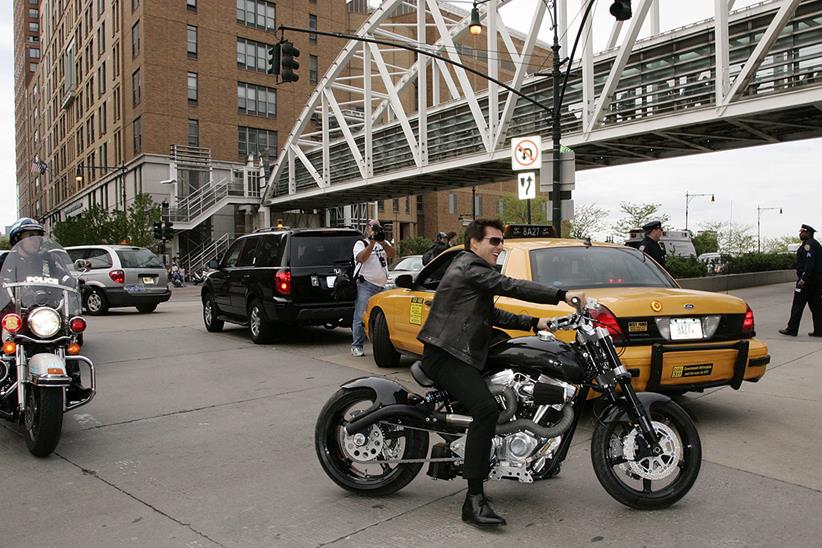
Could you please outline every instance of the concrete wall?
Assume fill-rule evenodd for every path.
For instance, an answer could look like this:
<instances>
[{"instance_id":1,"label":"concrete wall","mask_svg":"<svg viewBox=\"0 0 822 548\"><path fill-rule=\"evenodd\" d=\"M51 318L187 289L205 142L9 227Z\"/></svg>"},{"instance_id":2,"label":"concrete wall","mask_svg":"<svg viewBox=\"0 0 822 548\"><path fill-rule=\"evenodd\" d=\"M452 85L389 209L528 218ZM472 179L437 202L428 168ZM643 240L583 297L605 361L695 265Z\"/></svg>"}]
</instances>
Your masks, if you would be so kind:
<instances>
[{"instance_id":1,"label":"concrete wall","mask_svg":"<svg viewBox=\"0 0 822 548\"><path fill-rule=\"evenodd\" d=\"M783 283L796 281L796 270L779 270L773 271L711 276L707 277L678 279L677 281L681 287L688 289L719 292L748 287Z\"/></svg>"}]
</instances>

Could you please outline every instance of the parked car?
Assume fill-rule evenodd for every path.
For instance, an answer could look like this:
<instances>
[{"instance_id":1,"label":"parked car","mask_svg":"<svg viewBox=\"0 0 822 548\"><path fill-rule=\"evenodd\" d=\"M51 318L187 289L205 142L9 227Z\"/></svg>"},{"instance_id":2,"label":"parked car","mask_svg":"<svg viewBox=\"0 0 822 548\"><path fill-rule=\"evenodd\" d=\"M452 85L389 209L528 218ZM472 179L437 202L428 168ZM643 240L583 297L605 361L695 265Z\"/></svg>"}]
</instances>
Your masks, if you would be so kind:
<instances>
[{"instance_id":1,"label":"parked car","mask_svg":"<svg viewBox=\"0 0 822 548\"><path fill-rule=\"evenodd\" d=\"M168 301L171 296L171 290L168 286L168 274L160 259L147 248L123 245L88 245L65 248L74 263L80 260L85 261L87 267L79 276L84 283L83 296L83 306L90 315L101 315L106 313L109 308L135 306L142 314L154 311L159 303Z\"/></svg>"},{"instance_id":2,"label":"parked car","mask_svg":"<svg viewBox=\"0 0 822 548\"><path fill-rule=\"evenodd\" d=\"M727 264L723 262L722 255L717 252L707 252L699 255L698 260L705 265L707 275L722 274L727 271Z\"/></svg>"},{"instance_id":3,"label":"parked car","mask_svg":"<svg viewBox=\"0 0 822 548\"><path fill-rule=\"evenodd\" d=\"M408 255L398 259L388 267L388 281L385 288L394 287L394 281L397 276L404 274L414 274L423 268L422 255Z\"/></svg>"},{"instance_id":4,"label":"parked car","mask_svg":"<svg viewBox=\"0 0 822 548\"><path fill-rule=\"evenodd\" d=\"M238 238L221 259L210 262L208 266L215 270L204 280L201 292L204 324L209 332L220 332L226 322L249 326L251 339L258 344L268 341L276 331L278 326L321 325L331 328L351 325L354 307L354 300L335 300L333 285L338 274L352 265L354 243L363 236L359 231L352 229L307 228L295 229L277 229L263 230Z\"/></svg>"},{"instance_id":5,"label":"parked car","mask_svg":"<svg viewBox=\"0 0 822 548\"><path fill-rule=\"evenodd\" d=\"M597 318L612 334L624 364L634 378L632 382L637 390L677 393L724 385L739 388L743 380L757 381L764 375L770 359L767 344L755 338L753 313L744 300L730 295L679 288L675 280L652 260L636 249L610 244L591 244L577 240L545 238L529 239L510 239L506 233L505 245L496 265L506 276L537 281L565 289L581 290L604 305ZM439 283L447 268L462 248L455 247L442 253L415 276L406 275L396 278L397 288L379 293L370 299L363 319L367 334L372 342L375 362L380 367L396 367L401 354L420 356L424 345L416 338L427 317ZM528 303L507 297L496 297L496 306L507 311L541 317L561 316L572 312L567 304L549 305ZM494 328L493 340L501 340L530 334L526 332ZM558 338L574 336L572 332L559 332Z\"/></svg>"}]
</instances>

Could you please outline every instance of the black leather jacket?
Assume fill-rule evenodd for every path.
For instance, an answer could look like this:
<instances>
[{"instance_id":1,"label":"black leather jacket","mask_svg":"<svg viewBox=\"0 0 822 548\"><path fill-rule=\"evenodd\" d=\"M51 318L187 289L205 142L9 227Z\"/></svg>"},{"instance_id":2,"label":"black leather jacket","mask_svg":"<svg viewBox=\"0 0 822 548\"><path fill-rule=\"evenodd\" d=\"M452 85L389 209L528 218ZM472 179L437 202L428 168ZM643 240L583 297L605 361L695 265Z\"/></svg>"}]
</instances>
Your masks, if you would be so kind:
<instances>
[{"instance_id":1,"label":"black leather jacket","mask_svg":"<svg viewBox=\"0 0 822 548\"><path fill-rule=\"evenodd\" d=\"M468 251L458 254L439 283L430 313L418 336L421 342L438 347L461 361L480 370L484 368L492 335L493 326L521 330L531 330L536 324L534 317L514 314L494 307L494 295L507 296L534 303L555 304L565 299L565 291L535 282L515 279L503 275L473 252Z\"/></svg>"}]
</instances>

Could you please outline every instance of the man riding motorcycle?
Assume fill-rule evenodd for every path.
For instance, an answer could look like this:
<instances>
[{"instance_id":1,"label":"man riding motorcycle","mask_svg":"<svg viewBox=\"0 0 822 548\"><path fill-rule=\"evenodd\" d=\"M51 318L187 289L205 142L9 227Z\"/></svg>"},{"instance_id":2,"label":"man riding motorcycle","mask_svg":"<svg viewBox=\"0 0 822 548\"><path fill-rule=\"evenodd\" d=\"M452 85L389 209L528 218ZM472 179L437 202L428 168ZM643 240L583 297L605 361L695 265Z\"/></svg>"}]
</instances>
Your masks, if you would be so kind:
<instances>
[{"instance_id":1,"label":"man riding motorcycle","mask_svg":"<svg viewBox=\"0 0 822 548\"><path fill-rule=\"evenodd\" d=\"M41 249L42 238L45 233L43 226L32 218L21 218L13 224L9 233L9 241L17 256L12 260L5 260L2 275L4 279L18 279L23 280L29 277L36 277L55 278L60 284L71 278L71 274L62 267L61 263L47 250Z\"/></svg>"}]
</instances>

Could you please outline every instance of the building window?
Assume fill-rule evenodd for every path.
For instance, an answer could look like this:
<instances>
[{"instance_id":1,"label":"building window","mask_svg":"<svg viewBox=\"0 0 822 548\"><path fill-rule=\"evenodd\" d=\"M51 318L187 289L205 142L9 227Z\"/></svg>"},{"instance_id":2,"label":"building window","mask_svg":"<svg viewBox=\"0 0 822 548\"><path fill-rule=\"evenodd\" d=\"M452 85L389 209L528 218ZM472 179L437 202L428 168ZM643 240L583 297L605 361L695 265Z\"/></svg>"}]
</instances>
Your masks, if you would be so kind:
<instances>
[{"instance_id":1,"label":"building window","mask_svg":"<svg viewBox=\"0 0 822 548\"><path fill-rule=\"evenodd\" d=\"M237 10L237 21L246 25L260 28L272 31L276 31L276 9L273 3L263 0L237 0L236 4Z\"/></svg>"},{"instance_id":2,"label":"building window","mask_svg":"<svg viewBox=\"0 0 822 548\"><path fill-rule=\"evenodd\" d=\"M475 195L474 198L474 207L475 213L477 217L481 217L482 213L482 205L481 196L479 195Z\"/></svg>"},{"instance_id":3,"label":"building window","mask_svg":"<svg viewBox=\"0 0 822 548\"><path fill-rule=\"evenodd\" d=\"M97 10L98 16L102 15L104 13L105 9L105 0L97 0Z\"/></svg>"},{"instance_id":4,"label":"building window","mask_svg":"<svg viewBox=\"0 0 822 548\"><path fill-rule=\"evenodd\" d=\"M392 201L392 208L393 212L399 212L399 198L393 198Z\"/></svg>"},{"instance_id":5,"label":"building window","mask_svg":"<svg viewBox=\"0 0 822 548\"><path fill-rule=\"evenodd\" d=\"M40 51L39 49L29 48L28 52L30 58L39 59L40 57Z\"/></svg>"},{"instance_id":6,"label":"building window","mask_svg":"<svg viewBox=\"0 0 822 548\"><path fill-rule=\"evenodd\" d=\"M140 4L140 0L131 0L132 7L132 11L136 10L139 6Z\"/></svg>"},{"instance_id":7,"label":"building window","mask_svg":"<svg viewBox=\"0 0 822 548\"><path fill-rule=\"evenodd\" d=\"M39 13L38 9L30 9L28 10L29 16L30 18L37 19L39 18Z\"/></svg>"},{"instance_id":8,"label":"building window","mask_svg":"<svg viewBox=\"0 0 822 548\"><path fill-rule=\"evenodd\" d=\"M309 30L317 30L317 16L313 14L309 14ZM309 40L312 44L317 42L317 34L310 33L309 36Z\"/></svg>"},{"instance_id":9,"label":"building window","mask_svg":"<svg viewBox=\"0 0 822 548\"><path fill-rule=\"evenodd\" d=\"M498 216L502 216L504 213L504 200L500 198L497 203L497 212Z\"/></svg>"},{"instance_id":10,"label":"building window","mask_svg":"<svg viewBox=\"0 0 822 548\"><path fill-rule=\"evenodd\" d=\"M243 114L264 116L270 118L276 118L277 110L277 102L276 89L267 87L240 82L238 82L237 90L238 102L238 112Z\"/></svg>"},{"instance_id":11,"label":"building window","mask_svg":"<svg viewBox=\"0 0 822 548\"><path fill-rule=\"evenodd\" d=\"M187 52L189 57L196 58L197 56L197 27L189 25L187 28Z\"/></svg>"},{"instance_id":12,"label":"building window","mask_svg":"<svg viewBox=\"0 0 822 548\"><path fill-rule=\"evenodd\" d=\"M101 136L105 134L107 130L107 114L106 109L107 103L105 102L98 108L98 113L99 133Z\"/></svg>"},{"instance_id":13,"label":"building window","mask_svg":"<svg viewBox=\"0 0 822 548\"><path fill-rule=\"evenodd\" d=\"M250 154L262 154L267 152L270 155L275 155L277 151L277 131L261 129L240 126L238 129L238 153L241 158L245 158Z\"/></svg>"},{"instance_id":14,"label":"building window","mask_svg":"<svg viewBox=\"0 0 822 548\"><path fill-rule=\"evenodd\" d=\"M189 72L187 78L187 95L189 103L196 103L198 100L198 74Z\"/></svg>"},{"instance_id":15,"label":"building window","mask_svg":"<svg viewBox=\"0 0 822 548\"><path fill-rule=\"evenodd\" d=\"M28 26L30 32L39 32L39 23L37 22L29 22Z\"/></svg>"},{"instance_id":16,"label":"building window","mask_svg":"<svg viewBox=\"0 0 822 548\"><path fill-rule=\"evenodd\" d=\"M98 98L103 96L106 90L106 63L102 62L98 69Z\"/></svg>"},{"instance_id":17,"label":"building window","mask_svg":"<svg viewBox=\"0 0 822 548\"><path fill-rule=\"evenodd\" d=\"M274 46L241 38L237 38L237 62L238 68L260 72L267 72L268 66L268 49Z\"/></svg>"},{"instance_id":18,"label":"building window","mask_svg":"<svg viewBox=\"0 0 822 548\"><path fill-rule=\"evenodd\" d=\"M192 119L188 119L188 145L194 147L199 146L199 127L198 120Z\"/></svg>"},{"instance_id":19,"label":"building window","mask_svg":"<svg viewBox=\"0 0 822 548\"><path fill-rule=\"evenodd\" d=\"M141 149L141 121L140 116L133 121L133 153L136 154L140 153Z\"/></svg>"},{"instance_id":20,"label":"building window","mask_svg":"<svg viewBox=\"0 0 822 548\"><path fill-rule=\"evenodd\" d=\"M139 105L141 101L141 83L140 70L138 69L133 73L132 78L133 102L133 107Z\"/></svg>"},{"instance_id":21,"label":"building window","mask_svg":"<svg viewBox=\"0 0 822 548\"><path fill-rule=\"evenodd\" d=\"M405 199L405 211L406 213L410 213L410 209L412 198L411 196L407 196Z\"/></svg>"},{"instance_id":22,"label":"building window","mask_svg":"<svg viewBox=\"0 0 822 548\"><path fill-rule=\"evenodd\" d=\"M141 49L140 30L140 21L137 21L132 27L131 31L132 33L132 58L137 57L140 53ZM195 44L195 55L196 53L196 42ZM195 43L196 41L196 35L195 37Z\"/></svg>"},{"instance_id":23,"label":"building window","mask_svg":"<svg viewBox=\"0 0 822 548\"><path fill-rule=\"evenodd\" d=\"M456 194L452 192L451 191L448 195L448 210L449 214L454 214L456 213L457 203Z\"/></svg>"},{"instance_id":24,"label":"building window","mask_svg":"<svg viewBox=\"0 0 822 548\"><path fill-rule=\"evenodd\" d=\"M314 84L318 83L318 57L314 55L309 55L309 77L310 83Z\"/></svg>"},{"instance_id":25,"label":"building window","mask_svg":"<svg viewBox=\"0 0 822 548\"><path fill-rule=\"evenodd\" d=\"M197 9L197 0L187 0L186 5L188 10L196 11Z\"/></svg>"}]
</instances>

